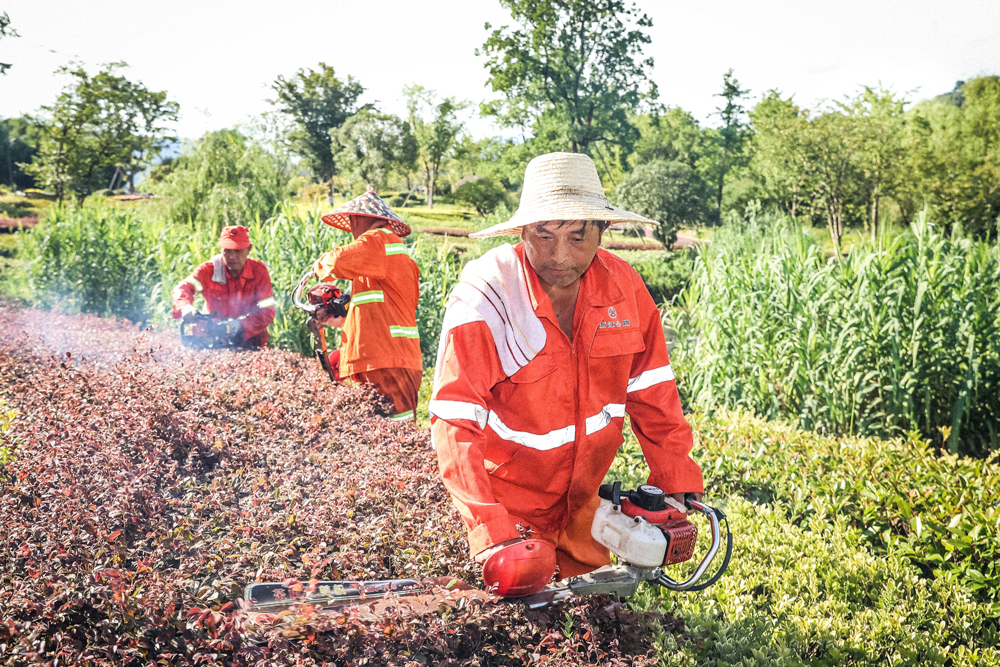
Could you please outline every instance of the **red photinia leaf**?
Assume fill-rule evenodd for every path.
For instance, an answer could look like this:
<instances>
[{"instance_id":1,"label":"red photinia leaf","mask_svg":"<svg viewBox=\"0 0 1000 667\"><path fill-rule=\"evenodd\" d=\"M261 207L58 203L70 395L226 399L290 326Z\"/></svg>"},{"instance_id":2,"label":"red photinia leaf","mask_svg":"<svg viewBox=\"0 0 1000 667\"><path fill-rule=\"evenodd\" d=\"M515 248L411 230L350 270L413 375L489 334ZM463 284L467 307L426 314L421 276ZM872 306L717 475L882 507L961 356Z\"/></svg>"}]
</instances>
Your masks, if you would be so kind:
<instances>
[{"instance_id":1,"label":"red photinia leaf","mask_svg":"<svg viewBox=\"0 0 1000 667\"><path fill-rule=\"evenodd\" d=\"M417 613L403 606L375 619L356 609L332 615L303 608L283 614L271 630L249 627L241 591L253 581L286 581L299 595L317 581L449 576L476 583L480 571L470 562L463 523L441 483L428 433L382 418L389 410L369 388L331 387L314 360L278 350L245 353L187 351L173 336L87 315L73 317L11 308L0 302L0 396L24 416L15 422L20 445L5 469L10 483L0 486L4 536L0 544L0 572L24 572L26 576L0 579L0 653L42 663L200 664L401 664L401 656L417 656L428 662L466 664L475 655L503 656L490 664L523 664L526 651L563 626L567 612L588 640L562 640L546 658L559 665L579 664L578 651L610 664L651 665L653 626L665 620L605 615L606 597L528 618L521 608L469 606L442 615ZM100 526L119 526L105 537Z\"/></svg>"}]
</instances>

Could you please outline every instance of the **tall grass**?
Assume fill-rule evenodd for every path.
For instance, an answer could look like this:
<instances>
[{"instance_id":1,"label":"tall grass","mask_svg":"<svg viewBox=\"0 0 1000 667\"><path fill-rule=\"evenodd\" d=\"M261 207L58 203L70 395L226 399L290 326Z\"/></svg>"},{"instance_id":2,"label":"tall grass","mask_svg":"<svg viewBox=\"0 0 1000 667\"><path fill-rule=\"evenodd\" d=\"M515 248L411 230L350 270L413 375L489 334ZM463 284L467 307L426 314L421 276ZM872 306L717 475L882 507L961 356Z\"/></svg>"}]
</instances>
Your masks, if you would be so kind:
<instances>
[{"instance_id":1,"label":"tall grass","mask_svg":"<svg viewBox=\"0 0 1000 667\"><path fill-rule=\"evenodd\" d=\"M58 209L38 226L21 255L30 260L29 269L37 303L45 306L59 305L65 310L118 316L138 322L170 323L172 288L199 264L219 252L215 224L174 224L157 217L145 218L132 212L99 207ZM277 304L275 321L269 328L272 346L313 354L313 341L305 326L305 314L292 307L292 291L302 274L325 252L352 239L350 235L321 223L319 210L300 213L290 206L282 206L273 218L248 221L253 249L251 256L264 262L269 268ZM447 295L459 274L459 262L447 250L407 238L411 253L421 270L421 295L417 317L424 359L433 362ZM328 342L336 346L338 338L335 333Z\"/></svg>"},{"instance_id":2,"label":"tall grass","mask_svg":"<svg viewBox=\"0 0 1000 667\"><path fill-rule=\"evenodd\" d=\"M749 408L768 417L794 417L802 427L835 432L892 436L914 431L954 451L979 455L1000 447L1000 255L997 247L963 238L957 228L950 237L921 214L909 232L889 240L856 244L840 263L831 259L798 227L775 220L733 224L717 232L711 245L701 252L685 300L691 325L680 347L681 363L688 366L685 384L689 394L698 404Z\"/></svg>"}]
</instances>

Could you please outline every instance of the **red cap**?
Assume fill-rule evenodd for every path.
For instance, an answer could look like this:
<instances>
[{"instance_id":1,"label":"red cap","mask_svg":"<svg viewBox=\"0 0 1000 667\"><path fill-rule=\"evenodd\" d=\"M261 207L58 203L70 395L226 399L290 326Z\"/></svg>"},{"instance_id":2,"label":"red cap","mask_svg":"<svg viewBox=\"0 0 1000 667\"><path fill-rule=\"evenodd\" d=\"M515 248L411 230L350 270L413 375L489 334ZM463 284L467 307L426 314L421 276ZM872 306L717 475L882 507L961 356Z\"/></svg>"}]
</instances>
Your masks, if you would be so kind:
<instances>
[{"instance_id":1,"label":"red cap","mask_svg":"<svg viewBox=\"0 0 1000 667\"><path fill-rule=\"evenodd\" d=\"M526 540L503 547L488 558L483 567L483 579L489 590L503 597L522 597L538 592L546 586L556 570L556 552L552 545L542 540Z\"/></svg>"},{"instance_id":2,"label":"red cap","mask_svg":"<svg viewBox=\"0 0 1000 667\"><path fill-rule=\"evenodd\" d=\"M248 230L245 226L227 226L222 229L219 242L219 247L223 249L244 249L250 247L250 242Z\"/></svg>"}]
</instances>

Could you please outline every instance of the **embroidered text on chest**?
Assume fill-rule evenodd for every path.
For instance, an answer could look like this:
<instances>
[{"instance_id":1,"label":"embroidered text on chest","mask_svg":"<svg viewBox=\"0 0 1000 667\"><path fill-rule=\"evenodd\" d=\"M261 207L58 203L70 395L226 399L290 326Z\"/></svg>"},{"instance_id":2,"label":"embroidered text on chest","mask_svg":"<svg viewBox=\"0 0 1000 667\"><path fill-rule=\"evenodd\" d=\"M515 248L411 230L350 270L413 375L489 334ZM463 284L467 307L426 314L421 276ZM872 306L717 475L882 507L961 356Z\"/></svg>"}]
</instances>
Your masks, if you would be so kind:
<instances>
[{"instance_id":1,"label":"embroidered text on chest","mask_svg":"<svg viewBox=\"0 0 1000 667\"><path fill-rule=\"evenodd\" d=\"M619 328L626 327L630 326L630 320L626 320L619 321L602 321L599 325L599 329L615 328Z\"/></svg>"}]
</instances>

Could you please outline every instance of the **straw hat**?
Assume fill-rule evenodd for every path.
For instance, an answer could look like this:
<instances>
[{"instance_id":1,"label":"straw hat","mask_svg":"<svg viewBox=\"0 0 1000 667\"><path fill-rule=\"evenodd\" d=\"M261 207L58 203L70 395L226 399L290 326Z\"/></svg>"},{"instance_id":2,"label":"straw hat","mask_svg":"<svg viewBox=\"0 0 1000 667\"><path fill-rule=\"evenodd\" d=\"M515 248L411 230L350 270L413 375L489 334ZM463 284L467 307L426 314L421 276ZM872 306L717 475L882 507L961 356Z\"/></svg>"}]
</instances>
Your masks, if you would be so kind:
<instances>
[{"instance_id":1,"label":"straw hat","mask_svg":"<svg viewBox=\"0 0 1000 667\"><path fill-rule=\"evenodd\" d=\"M412 230L374 191L371 190L341 205L331 212L321 217L322 221L331 226L344 231L350 231L350 215L363 215L387 220L392 230L400 237L408 236Z\"/></svg>"},{"instance_id":2,"label":"straw hat","mask_svg":"<svg viewBox=\"0 0 1000 667\"><path fill-rule=\"evenodd\" d=\"M502 235L519 235L523 226L551 220L599 220L613 222L635 222L655 225L659 223L608 204L595 166L591 158L585 154L560 152L541 155L531 160L526 168L523 188L518 209L508 221L471 234L469 238L483 238Z\"/></svg>"}]
</instances>

